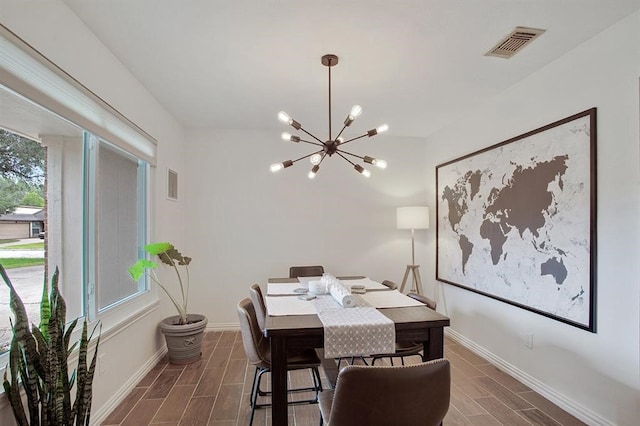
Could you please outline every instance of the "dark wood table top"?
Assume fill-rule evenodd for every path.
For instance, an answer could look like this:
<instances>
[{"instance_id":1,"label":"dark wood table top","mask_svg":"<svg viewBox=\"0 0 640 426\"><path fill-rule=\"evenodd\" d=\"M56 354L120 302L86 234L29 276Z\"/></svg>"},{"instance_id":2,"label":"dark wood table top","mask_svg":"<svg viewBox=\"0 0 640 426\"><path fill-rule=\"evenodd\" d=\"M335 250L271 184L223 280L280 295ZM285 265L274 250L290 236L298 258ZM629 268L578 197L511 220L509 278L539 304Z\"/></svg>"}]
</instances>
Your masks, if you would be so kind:
<instances>
[{"instance_id":1,"label":"dark wood table top","mask_svg":"<svg viewBox=\"0 0 640 426\"><path fill-rule=\"evenodd\" d=\"M382 308L378 310L396 323L396 330L402 330L421 329L433 327L442 327L450 325L450 319L446 316L426 307L420 306L415 306L411 307L389 308ZM323 326L317 315L294 315L290 316L267 316L265 328L265 336L269 337L274 336L290 335L299 333L308 334L323 334ZM298 278L269 278L268 283L294 283L298 282ZM343 280L365 278L362 276L338 277Z\"/></svg>"},{"instance_id":2,"label":"dark wood table top","mask_svg":"<svg viewBox=\"0 0 640 426\"><path fill-rule=\"evenodd\" d=\"M390 308L379 309L380 312L396 323L396 329L408 330L413 329L422 329L432 327L441 327L450 325L450 319L446 316L430 309L426 307L418 306L412 307ZM311 333L323 333L323 325L317 315L294 315L290 316L267 316L265 327L265 335L268 337L279 335L289 335L297 331L301 331L306 334Z\"/></svg>"}]
</instances>

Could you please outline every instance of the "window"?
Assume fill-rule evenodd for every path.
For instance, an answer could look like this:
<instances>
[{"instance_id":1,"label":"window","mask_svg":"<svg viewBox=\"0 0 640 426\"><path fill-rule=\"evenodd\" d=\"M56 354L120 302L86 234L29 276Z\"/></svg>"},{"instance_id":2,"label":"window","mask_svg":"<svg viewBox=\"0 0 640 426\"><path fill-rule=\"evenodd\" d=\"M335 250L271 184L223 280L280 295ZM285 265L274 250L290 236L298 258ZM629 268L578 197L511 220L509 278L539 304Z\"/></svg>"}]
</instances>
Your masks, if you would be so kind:
<instances>
[{"instance_id":1,"label":"window","mask_svg":"<svg viewBox=\"0 0 640 426\"><path fill-rule=\"evenodd\" d=\"M148 291L146 281L132 282L126 268L137 260L146 241L148 209L147 177L156 155L155 140L77 82L69 78L54 65L0 25L0 127L39 142L46 148L46 186L44 228L32 229L32 237L39 242L40 231L44 230L45 260L40 273L33 274L32 282L13 282L28 308L30 322L38 323L38 308L44 273L48 282L56 266L60 271L60 289L67 303L67 320L85 316L91 321L98 319L103 322L103 333L120 323L129 321L157 304L156 294ZM6 343L11 336L8 320L8 306L0 303L0 365L6 364ZM35 285L34 300L26 300L21 286ZM0 297L4 301L8 291L1 282Z\"/></svg>"},{"instance_id":2,"label":"window","mask_svg":"<svg viewBox=\"0 0 640 426\"><path fill-rule=\"evenodd\" d=\"M31 268L27 278L22 278L24 269L9 269L8 274L26 305L30 307L28 313L30 321L37 324L39 320L38 306L40 299L43 276L49 281L55 267L59 268L61 290L67 302L67 320L85 316L92 320L104 316L111 309L145 292L147 284L144 280L136 283L128 275L127 268L137 260L140 248L145 244L147 224L147 163L131 154L61 119L54 114L16 95L5 87L0 86L1 100L4 107L11 103L16 111L30 110L32 123L42 123L45 116L50 124L59 122L59 134L42 136L41 141L46 148L46 183L45 208L46 214L45 263ZM0 353L6 351L11 337L8 304L0 308ZM0 127L13 127L17 122L10 113L0 116ZM39 233L23 236L40 242Z\"/></svg>"},{"instance_id":3,"label":"window","mask_svg":"<svg viewBox=\"0 0 640 426\"><path fill-rule=\"evenodd\" d=\"M87 174L84 181L89 182L86 192L87 204L86 235L95 235L94 243L90 245L94 256L87 256L89 291L89 309L90 317L144 290L144 280L137 284L133 283L126 269L138 259L138 248L145 244L146 190L146 163L118 148L92 135L87 135L87 141L85 145L85 159ZM95 268L90 266L95 263Z\"/></svg>"}]
</instances>

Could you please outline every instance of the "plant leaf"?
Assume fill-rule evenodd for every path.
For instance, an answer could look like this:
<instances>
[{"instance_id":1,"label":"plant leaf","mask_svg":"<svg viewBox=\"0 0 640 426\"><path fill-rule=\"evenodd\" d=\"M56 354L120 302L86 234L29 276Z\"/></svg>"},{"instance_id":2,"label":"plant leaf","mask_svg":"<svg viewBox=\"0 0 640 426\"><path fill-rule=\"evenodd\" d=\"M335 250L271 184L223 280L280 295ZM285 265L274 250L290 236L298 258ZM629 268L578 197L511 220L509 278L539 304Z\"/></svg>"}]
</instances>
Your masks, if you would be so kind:
<instances>
[{"instance_id":1,"label":"plant leaf","mask_svg":"<svg viewBox=\"0 0 640 426\"><path fill-rule=\"evenodd\" d=\"M128 268L128 272L134 281L138 281L144 273L146 269L151 269L157 267L157 263L146 259L139 259L135 264Z\"/></svg>"},{"instance_id":2,"label":"plant leaf","mask_svg":"<svg viewBox=\"0 0 640 426\"><path fill-rule=\"evenodd\" d=\"M47 340L49 339L48 330L49 321L51 314L51 310L49 301L47 280L45 275L43 285L43 291L41 299L40 308L40 320L39 329L41 330L43 337Z\"/></svg>"},{"instance_id":3,"label":"plant leaf","mask_svg":"<svg viewBox=\"0 0 640 426\"><path fill-rule=\"evenodd\" d=\"M164 253L174 248L174 247L171 243L165 242L159 242L157 243L153 243L149 244L144 247L144 250L151 255L158 255L162 253Z\"/></svg>"}]
</instances>

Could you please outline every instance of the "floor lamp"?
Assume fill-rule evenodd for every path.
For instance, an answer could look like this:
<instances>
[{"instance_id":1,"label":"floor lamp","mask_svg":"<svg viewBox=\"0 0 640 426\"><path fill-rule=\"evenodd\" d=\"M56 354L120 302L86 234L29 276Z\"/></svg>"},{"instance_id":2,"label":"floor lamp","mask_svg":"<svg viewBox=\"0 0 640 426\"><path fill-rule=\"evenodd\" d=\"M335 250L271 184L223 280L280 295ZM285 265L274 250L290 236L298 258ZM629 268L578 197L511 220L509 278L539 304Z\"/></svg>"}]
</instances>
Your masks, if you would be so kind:
<instances>
[{"instance_id":1,"label":"floor lamp","mask_svg":"<svg viewBox=\"0 0 640 426\"><path fill-rule=\"evenodd\" d=\"M420 294L423 292L419 269L419 265L415 265L415 252L414 235L416 229L429 229L429 212L428 207L399 207L397 210L397 229L411 229L411 235L412 259L412 264L407 265L400 289L403 293L410 272L412 275L412 287L411 291Z\"/></svg>"}]
</instances>

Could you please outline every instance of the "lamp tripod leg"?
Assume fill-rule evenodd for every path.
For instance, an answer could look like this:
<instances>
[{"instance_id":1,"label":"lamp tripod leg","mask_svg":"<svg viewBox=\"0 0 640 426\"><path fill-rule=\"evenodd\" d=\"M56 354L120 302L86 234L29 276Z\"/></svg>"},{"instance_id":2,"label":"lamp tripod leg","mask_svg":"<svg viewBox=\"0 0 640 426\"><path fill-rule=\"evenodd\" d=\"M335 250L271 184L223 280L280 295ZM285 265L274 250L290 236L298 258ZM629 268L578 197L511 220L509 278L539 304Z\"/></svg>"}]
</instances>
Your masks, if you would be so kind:
<instances>
[{"instance_id":1,"label":"lamp tripod leg","mask_svg":"<svg viewBox=\"0 0 640 426\"><path fill-rule=\"evenodd\" d=\"M407 282L408 277L411 269L411 265L407 265L402 282L400 289L400 293L404 293L404 289Z\"/></svg>"},{"instance_id":2,"label":"lamp tripod leg","mask_svg":"<svg viewBox=\"0 0 640 426\"><path fill-rule=\"evenodd\" d=\"M421 278L419 270L419 265L414 265L412 269L413 275L414 284L415 288L415 292L422 295L423 293Z\"/></svg>"}]
</instances>

